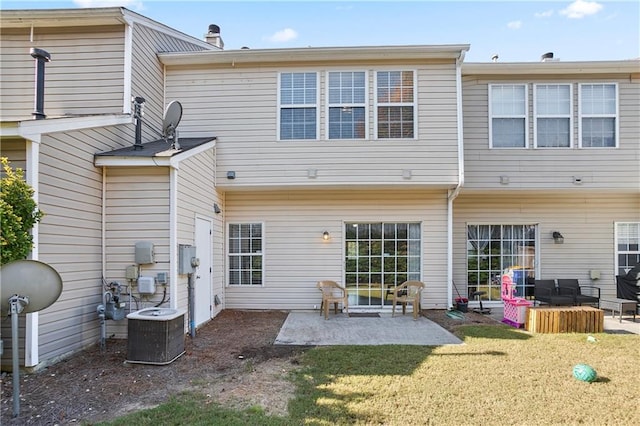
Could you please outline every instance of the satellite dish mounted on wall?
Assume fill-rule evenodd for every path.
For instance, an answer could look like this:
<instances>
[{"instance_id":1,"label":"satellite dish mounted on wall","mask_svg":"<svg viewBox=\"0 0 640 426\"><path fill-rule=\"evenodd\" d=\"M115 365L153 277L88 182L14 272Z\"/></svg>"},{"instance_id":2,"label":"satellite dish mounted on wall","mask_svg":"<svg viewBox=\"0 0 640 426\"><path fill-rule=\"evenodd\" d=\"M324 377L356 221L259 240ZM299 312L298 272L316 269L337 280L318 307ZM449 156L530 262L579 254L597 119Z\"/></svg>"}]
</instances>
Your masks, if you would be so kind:
<instances>
[{"instance_id":1,"label":"satellite dish mounted on wall","mask_svg":"<svg viewBox=\"0 0 640 426\"><path fill-rule=\"evenodd\" d=\"M178 151L180 148L178 138L177 127L181 119L183 109L179 101L175 101L170 102L164 113L162 129L163 135L166 141L172 140L172 147Z\"/></svg>"},{"instance_id":2,"label":"satellite dish mounted on wall","mask_svg":"<svg viewBox=\"0 0 640 426\"><path fill-rule=\"evenodd\" d=\"M33 260L17 260L4 265L0 269L0 279L2 283L0 290L0 312L11 315L12 333L13 390L13 416L17 417L19 413L20 390L19 385L19 327L18 314L23 313L30 313L39 311L52 305L59 297L62 291L62 281L57 271L47 264Z\"/></svg>"}]
</instances>

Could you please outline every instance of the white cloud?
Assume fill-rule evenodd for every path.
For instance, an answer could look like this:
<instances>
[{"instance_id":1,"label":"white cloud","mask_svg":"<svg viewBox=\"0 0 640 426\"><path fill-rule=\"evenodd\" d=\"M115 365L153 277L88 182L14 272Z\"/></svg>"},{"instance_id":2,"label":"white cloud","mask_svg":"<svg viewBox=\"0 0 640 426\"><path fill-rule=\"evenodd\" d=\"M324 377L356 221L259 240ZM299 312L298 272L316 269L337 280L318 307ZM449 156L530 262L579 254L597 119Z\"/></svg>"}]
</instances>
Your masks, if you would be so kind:
<instances>
[{"instance_id":1,"label":"white cloud","mask_svg":"<svg viewBox=\"0 0 640 426\"><path fill-rule=\"evenodd\" d=\"M554 14L554 10L552 9L549 10L541 12L537 12L533 15L537 18L545 18L550 17Z\"/></svg>"},{"instance_id":2,"label":"white cloud","mask_svg":"<svg viewBox=\"0 0 640 426\"><path fill-rule=\"evenodd\" d=\"M293 40L298 37L298 33L294 30L290 28L285 28L285 29L278 31L272 35L266 38L268 39L266 40L277 43L281 43Z\"/></svg>"},{"instance_id":3,"label":"white cloud","mask_svg":"<svg viewBox=\"0 0 640 426\"><path fill-rule=\"evenodd\" d=\"M603 9L602 5L594 1L576 0L567 7L567 8L560 11L560 14L564 15L571 19L580 19L586 16L593 15L597 13Z\"/></svg>"},{"instance_id":4,"label":"white cloud","mask_svg":"<svg viewBox=\"0 0 640 426\"><path fill-rule=\"evenodd\" d=\"M521 28L522 26L522 21L518 21L513 21L508 23L507 26L510 29L516 30Z\"/></svg>"},{"instance_id":5,"label":"white cloud","mask_svg":"<svg viewBox=\"0 0 640 426\"><path fill-rule=\"evenodd\" d=\"M144 10L143 2L140 0L73 0L73 3L82 8L110 7L122 6L132 10L139 11Z\"/></svg>"}]
</instances>

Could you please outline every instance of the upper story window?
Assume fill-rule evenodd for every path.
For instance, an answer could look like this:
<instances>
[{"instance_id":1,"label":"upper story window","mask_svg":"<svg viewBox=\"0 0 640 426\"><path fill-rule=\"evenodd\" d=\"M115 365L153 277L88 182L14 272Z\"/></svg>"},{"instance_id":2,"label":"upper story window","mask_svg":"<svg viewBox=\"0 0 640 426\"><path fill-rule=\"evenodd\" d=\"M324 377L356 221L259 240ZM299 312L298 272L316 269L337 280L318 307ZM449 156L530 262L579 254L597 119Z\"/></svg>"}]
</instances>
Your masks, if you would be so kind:
<instances>
[{"instance_id":1,"label":"upper story window","mask_svg":"<svg viewBox=\"0 0 640 426\"><path fill-rule=\"evenodd\" d=\"M313 72L297 72L293 73L280 73L279 106L280 140L303 139L317 139L318 94L317 73Z\"/></svg>"},{"instance_id":2,"label":"upper story window","mask_svg":"<svg viewBox=\"0 0 640 426\"><path fill-rule=\"evenodd\" d=\"M415 134L416 112L415 79L413 71L378 71L376 75L376 112L377 128L376 137L380 139L401 138L414 138Z\"/></svg>"},{"instance_id":3,"label":"upper story window","mask_svg":"<svg viewBox=\"0 0 640 426\"><path fill-rule=\"evenodd\" d=\"M572 92L570 84L538 84L534 86L534 134L535 146L541 148L570 148L572 145Z\"/></svg>"},{"instance_id":4,"label":"upper story window","mask_svg":"<svg viewBox=\"0 0 640 426\"><path fill-rule=\"evenodd\" d=\"M606 84L579 84L579 103L580 107L579 116L579 123L580 145L585 148L602 147L617 147L618 133L617 129L618 125L618 110L617 87L616 83L610 83Z\"/></svg>"},{"instance_id":5,"label":"upper story window","mask_svg":"<svg viewBox=\"0 0 640 426\"><path fill-rule=\"evenodd\" d=\"M366 73L363 71L359 72L328 72L328 139L362 139L366 138L366 92Z\"/></svg>"},{"instance_id":6,"label":"upper story window","mask_svg":"<svg viewBox=\"0 0 640 426\"><path fill-rule=\"evenodd\" d=\"M228 285L263 285L263 227L261 223L243 223L241 224L229 224L228 241L228 262L229 260L228 281Z\"/></svg>"},{"instance_id":7,"label":"upper story window","mask_svg":"<svg viewBox=\"0 0 640 426\"><path fill-rule=\"evenodd\" d=\"M525 148L527 145L527 86L524 84L507 84L503 85L489 85L489 111L490 119L489 123L490 133L490 147L495 148Z\"/></svg>"}]
</instances>

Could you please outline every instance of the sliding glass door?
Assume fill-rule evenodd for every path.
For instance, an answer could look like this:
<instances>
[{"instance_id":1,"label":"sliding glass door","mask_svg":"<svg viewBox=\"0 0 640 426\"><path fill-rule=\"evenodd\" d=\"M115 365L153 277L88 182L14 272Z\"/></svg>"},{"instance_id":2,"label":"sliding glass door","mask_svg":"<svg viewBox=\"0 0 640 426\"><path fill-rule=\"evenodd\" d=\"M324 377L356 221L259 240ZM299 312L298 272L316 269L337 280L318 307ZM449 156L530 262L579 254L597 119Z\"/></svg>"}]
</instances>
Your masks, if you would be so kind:
<instances>
[{"instance_id":1,"label":"sliding glass door","mask_svg":"<svg viewBox=\"0 0 640 426\"><path fill-rule=\"evenodd\" d=\"M421 228L420 223L345 223L345 282L349 296L349 306L382 307L391 304L393 288L407 280L420 280L421 272Z\"/></svg>"}]
</instances>

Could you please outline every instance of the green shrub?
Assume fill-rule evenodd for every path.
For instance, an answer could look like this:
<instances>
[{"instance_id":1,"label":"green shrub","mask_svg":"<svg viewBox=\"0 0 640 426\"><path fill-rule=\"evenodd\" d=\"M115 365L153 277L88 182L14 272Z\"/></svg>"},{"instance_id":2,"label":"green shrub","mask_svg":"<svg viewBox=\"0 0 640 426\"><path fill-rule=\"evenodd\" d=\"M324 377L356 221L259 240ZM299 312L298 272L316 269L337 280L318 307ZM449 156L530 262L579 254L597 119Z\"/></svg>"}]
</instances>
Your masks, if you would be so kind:
<instances>
[{"instance_id":1,"label":"green shrub","mask_svg":"<svg viewBox=\"0 0 640 426\"><path fill-rule=\"evenodd\" d=\"M4 172L0 181L1 186L0 197L0 229L1 233L0 246L0 264L5 264L14 260L26 259L33 247L32 228L42 218L43 214L38 208L33 198L34 190L25 182L23 169L18 168L13 170L7 158L2 157L1 161Z\"/></svg>"}]
</instances>

